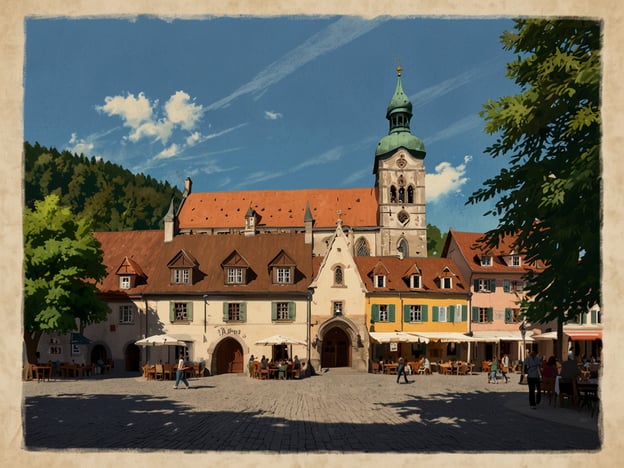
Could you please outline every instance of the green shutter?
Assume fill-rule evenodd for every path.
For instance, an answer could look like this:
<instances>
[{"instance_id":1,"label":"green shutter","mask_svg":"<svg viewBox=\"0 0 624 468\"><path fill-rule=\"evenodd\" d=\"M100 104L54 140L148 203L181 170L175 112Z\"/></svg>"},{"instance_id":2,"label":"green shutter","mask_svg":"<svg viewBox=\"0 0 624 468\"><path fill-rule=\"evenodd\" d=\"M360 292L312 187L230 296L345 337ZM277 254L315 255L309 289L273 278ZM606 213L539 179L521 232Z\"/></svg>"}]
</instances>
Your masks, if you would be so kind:
<instances>
[{"instance_id":1,"label":"green shutter","mask_svg":"<svg viewBox=\"0 0 624 468\"><path fill-rule=\"evenodd\" d=\"M223 304L223 321L226 322L228 321L228 304L229 303L225 302Z\"/></svg>"},{"instance_id":2,"label":"green shutter","mask_svg":"<svg viewBox=\"0 0 624 468\"><path fill-rule=\"evenodd\" d=\"M240 312L239 317L240 315L240 321L245 322L246 320L246 303L244 302L240 304Z\"/></svg>"},{"instance_id":3,"label":"green shutter","mask_svg":"<svg viewBox=\"0 0 624 468\"><path fill-rule=\"evenodd\" d=\"M288 305L288 314L289 320L295 320L296 318L296 303L294 302L289 302Z\"/></svg>"},{"instance_id":4,"label":"green shutter","mask_svg":"<svg viewBox=\"0 0 624 468\"><path fill-rule=\"evenodd\" d=\"M477 307L472 307L472 322L474 322L478 323L479 321L479 308Z\"/></svg>"},{"instance_id":5,"label":"green shutter","mask_svg":"<svg viewBox=\"0 0 624 468\"><path fill-rule=\"evenodd\" d=\"M508 293L511 291L511 287L510 282L509 280L503 280L503 291L507 293Z\"/></svg>"},{"instance_id":6,"label":"green shutter","mask_svg":"<svg viewBox=\"0 0 624 468\"><path fill-rule=\"evenodd\" d=\"M170 302L170 322L174 322L175 320L174 303L175 302Z\"/></svg>"},{"instance_id":7,"label":"green shutter","mask_svg":"<svg viewBox=\"0 0 624 468\"><path fill-rule=\"evenodd\" d=\"M474 281L473 287L474 291L474 292L478 292L479 290L479 280L477 279L475 280Z\"/></svg>"},{"instance_id":8,"label":"green shutter","mask_svg":"<svg viewBox=\"0 0 624 468\"><path fill-rule=\"evenodd\" d=\"M487 309L488 322L492 322L493 320L493 307L492 309L491 307Z\"/></svg>"},{"instance_id":9,"label":"green shutter","mask_svg":"<svg viewBox=\"0 0 624 468\"><path fill-rule=\"evenodd\" d=\"M439 314L439 310L438 306L433 306L432 309L432 321L437 323Z\"/></svg>"},{"instance_id":10,"label":"green shutter","mask_svg":"<svg viewBox=\"0 0 624 468\"><path fill-rule=\"evenodd\" d=\"M422 305L421 308L422 322L427 322L428 320L428 305Z\"/></svg>"},{"instance_id":11,"label":"green shutter","mask_svg":"<svg viewBox=\"0 0 624 468\"><path fill-rule=\"evenodd\" d=\"M585 313L581 313L581 324L586 324L587 322L587 314Z\"/></svg>"},{"instance_id":12,"label":"green shutter","mask_svg":"<svg viewBox=\"0 0 624 468\"><path fill-rule=\"evenodd\" d=\"M389 322L395 322L395 306L394 304L390 304L389 307Z\"/></svg>"},{"instance_id":13,"label":"green shutter","mask_svg":"<svg viewBox=\"0 0 624 468\"><path fill-rule=\"evenodd\" d=\"M495 292L496 290L496 281L497 280L494 279L490 280L490 284L488 290L489 288L490 292Z\"/></svg>"},{"instance_id":14,"label":"green shutter","mask_svg":"<svg viewBox=\"0 0 624 468\"><path fill-rule=\"evenodd\" d=\"M188 303L187 304L187 317L188 321L193 321L193 304L194 303L190 302Z\"/></svg>"},{"instance_id":15,"label":"green shutter","mask_svg":"<svg viewBox=\"0 0 624 468\"><path fill-rule=\"evenodd\" d=\"M511 308L505 308L505 323L512 323L513 319L513 312Z\"/></svg>"},{"instance_id":16,"label":"green shutter","mask_svg":"<svg viewBox=\"0 0 624 468\"><path fill-rule=\"evenodd\" d=\"M461 320L463 321L467 321L467 307L466 305L462 305Z\"/></svg>"},{"instance_id":17,"label":"green shutter","mask_svg":"<svg viewBox=\"0 0 624 468\"><path fill-rule=\"evenodd\" d=\"M591 322L592 324L596 324L597 322L597 314L596 310L591 310Z\"/></svg>"},{"instance_id":18,"label":"green shutter","mask_svg":"<svg viewBox=\"0 0 624 468\"><path fill-rule=\"evenodd\" d=\"M408 305L404 305L403 308L403 318L404 322L410 322L410 306Z\"/></svg>"},{"instance_id":19,"label":"green shutter","mask_svg":"<svg viewBox=\"0 0 624 468\"><path fill-rule=\"evenodd\" d=\"M373 304L372 306L371 313L371 317L374 322L379 322L379 305L377 304Z\"/></svg>"},{"instance_id":20,"label":"green shutter","mask_svg":"<svg viewBox=\"0 0 624 468\"><path fill-rule=\"evenodd\" d=\"M451 305L450 307L449 305L449 314L448 321L452 323L456 320L454 320L455 314L455 306Z\"/></svg>"},{"instance_id":21,"label":"green shutter","mask_svg":"<svg viewBox=\"0 0 624 468\"><path fill-rule=\"evenodd\" d=\"M273 302L271 304L271 317L272 321L276 321L277 319L277 303Z\"/></svg>"}]
</instances>

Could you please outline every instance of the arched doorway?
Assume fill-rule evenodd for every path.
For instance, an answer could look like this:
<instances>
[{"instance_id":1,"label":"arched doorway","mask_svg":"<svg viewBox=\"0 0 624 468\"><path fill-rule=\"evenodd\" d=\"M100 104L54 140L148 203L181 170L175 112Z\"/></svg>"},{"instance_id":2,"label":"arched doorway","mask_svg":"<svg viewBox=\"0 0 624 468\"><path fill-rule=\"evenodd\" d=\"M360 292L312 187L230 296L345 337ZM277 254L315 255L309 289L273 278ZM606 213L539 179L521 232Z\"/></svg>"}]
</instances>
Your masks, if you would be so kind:
<instances>
[{"instance_id":1,"label":"arched doorway","mask_svg":"<svg viewBox=\"0 0 624 468\"><path fill-rule=\"evenodd\" d=\"M233 338L226 338L217 345L214 355L216 374L231 373L243 373L243 352L241 344Z\"/></svg>"},{"instance_id":2,"label":"arched doorway","mask_svg":"<svg viewBox=\"0 0 624 468\"><path fill-rule=\"evenodd\" d=\"M95 345L91 351L91 363L95 363L100 359L104 362L106 362L108 357L106 349L103 345L99 344Z\"/></svg>"},{"instance_id":3,"label":"arched doorway","mask_svg":"<svg viewBox=\"0 0 624 468\"><path fill-rule=\"evenodd\" d=\"M125 353L125 371L140 371L140 357L141 353L139 347L132 343L127 346Z\"/></svg>"},{"instance_id":4,"label":"arched doorway","mask_svg":"<svg viewBox=\"0 0 624 468\"><path fill-rule=\"evenodd\" d=\"M325 368L338 367L351 367L351 341L348 334L342 329L338 327L333 327L324 334L322 344L321 363L321 367Z\"/></svg>"}]
</instances>

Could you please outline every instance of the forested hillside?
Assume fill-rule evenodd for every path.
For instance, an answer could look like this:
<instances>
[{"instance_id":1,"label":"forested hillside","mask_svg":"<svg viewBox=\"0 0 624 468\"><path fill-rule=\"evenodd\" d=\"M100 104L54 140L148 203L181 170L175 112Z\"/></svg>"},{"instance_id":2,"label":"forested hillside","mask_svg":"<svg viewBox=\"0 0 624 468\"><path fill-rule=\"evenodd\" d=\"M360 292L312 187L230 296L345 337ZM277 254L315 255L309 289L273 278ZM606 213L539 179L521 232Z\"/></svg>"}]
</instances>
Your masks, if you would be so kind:
<instances>
[{"instance_id":1,"label":"forested hillside","mask_svg":"<svg viewBox=\"0 0 624 468\"><path fill-rule=\"evenodd\" d=\"M114 231L134 229L158 229L162 227L162 220L173 196L178 202L181 198L181 192L167 182L161 182L143 174L135 174L116 164L72 153L25 142L25 205L32 209L36 200L43 200L47 194L57 194L61 204L70 207L74 214L87 216L94 221L94 230L105 231Z\"/></svg>"}]
</instances>

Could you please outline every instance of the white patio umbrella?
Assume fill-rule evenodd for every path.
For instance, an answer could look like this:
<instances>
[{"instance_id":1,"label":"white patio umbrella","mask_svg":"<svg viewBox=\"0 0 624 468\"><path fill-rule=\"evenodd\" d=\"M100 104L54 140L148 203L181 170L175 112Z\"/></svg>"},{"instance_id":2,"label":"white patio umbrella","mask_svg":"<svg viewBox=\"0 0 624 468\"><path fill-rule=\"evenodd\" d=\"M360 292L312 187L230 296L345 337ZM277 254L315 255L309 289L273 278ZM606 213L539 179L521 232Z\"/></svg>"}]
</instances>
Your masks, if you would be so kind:
<instances>
[{"instance_id":1,"label":"white patio umbrella","mask_svg":"<svg viewBox=\"0 0 624 468\"><path fill-rule=\"evenodd\" d=\"M135 345L144 346L181 346L185 347L188 345L183 341L177 339L177 338L164 334L159 335L154 335L139 340L135 342Z\"/></svg>"},{"instance_id":2,"label":"white patio umbrella","mask_svg":"<svg viewBox=\"0 0 624 468\"><path fill-rule=\"evenodd\" d=\"M267 338L262 339L255 342L256 345L265 345L267 346L289 344L290 345L296 344L294 345L303 345L303 346L307 345L307 342L303 341L293 338L282 335L274 335Z\"/></svg>"}]
</instances>

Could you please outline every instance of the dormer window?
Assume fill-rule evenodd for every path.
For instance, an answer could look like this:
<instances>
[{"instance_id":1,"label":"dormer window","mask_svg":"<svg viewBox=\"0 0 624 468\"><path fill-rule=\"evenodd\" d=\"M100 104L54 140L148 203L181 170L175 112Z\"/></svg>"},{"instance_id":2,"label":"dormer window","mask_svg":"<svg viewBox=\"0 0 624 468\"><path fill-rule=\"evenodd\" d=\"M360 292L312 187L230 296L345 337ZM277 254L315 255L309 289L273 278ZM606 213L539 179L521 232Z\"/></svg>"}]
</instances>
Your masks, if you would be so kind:
<instances>
[{"instance_id":1,"label":"dormer window","mask_svg":"<svg viewBox=\"0 0 624 468\"><path fill-rule=\"evenodd\" d=\"M510 262L512 267L520 267L521 265L521 259L519 255L512 255L511 258L511 262Z\"/></svg>"},{"instance_id":2,"label":"dormer window","mask_svg":"<svg viewBox=\"0 0 624 468\"><path fill-rule=\"evenodd\" d=\"M452 289L452 278L450 277L445 277L440 279L441 289Z\"/></svg>"},{"instance_id":3,"label":"dormer window","mask_svg":"<svg viewBox=\"0 0 624 468\"><path fill-rule=\"evenodd\" d=\"M410 283L409 287L412 289L418 289L422 287L421 284L422 279L420 275L411 275L410 278Z\"/></svg>"},{"instance_id":4,"label":"dormer window","mask_svg":"<svg viewBox=\"0 0 624 468\"><path fill-rule=\"evenodd\" d=\"M383 275L375 275L374 278L374 283L376 288L385 288L386 286L386 277Z\"/></svg>"},{"instance_id":5,"label":"dormer window","mask_svg":"<svg viewBox=\"0 0 624 468\"><path fill-rule=\"evenodd\" d=\"M227 284L243 284L244 273L244 269L239 267L226 267L227 280L226 280Z\"/></svg>"},{"instance_id":6,"label":"dormer window","mask_svg":"<svg viewBox=\"0 0 624 468\"><path fill-rule=\"evenodd\" d=\"M480 259L481 266L486 267L491 267L492 265L492 257L489 255L481 255L481 261Z\"/></svg>"},{"instance_id":7,"label":"dormer window","mask_svg":"<svg viewBox=\"0 0 624 468\"><path fill-rule=\"evenodd\" d=\"M120 289L130 289L131 287L131 277L129 276L120 276L119 281L120 281L119 286Z\"/></svg>"},{"instance_id":8,"label":"dormer window","mask_svg":"<svg viewBox=\"0 0 624 468\"><path fill-rule=\"evenodd\" d=\"M275 282L279 284L292 284L292 269L288 267L275 267Z\"/></svg>"},{"instance_id":9,"label":"dormer window","mask_svg":"<svg viewBox=\"0 0 624 468\"><path fill-rule=\"evenodd\" d=\"M190 281L190 268L171 268L171 283L176 284L188 284Z\"/></svg>"},{"instance_id":10,"label":"dormer window","mask_svg":"<svg viewBox=\"0 0 624 468\"><path fill-rule=\"evenodd\" d=\"M180 250L171 261L167 265L170 270L170 280L171 284L192 284L193 278L193 269L198 267L198 263L195 258L184 250Z\"/></svg>"}]
</instances>

